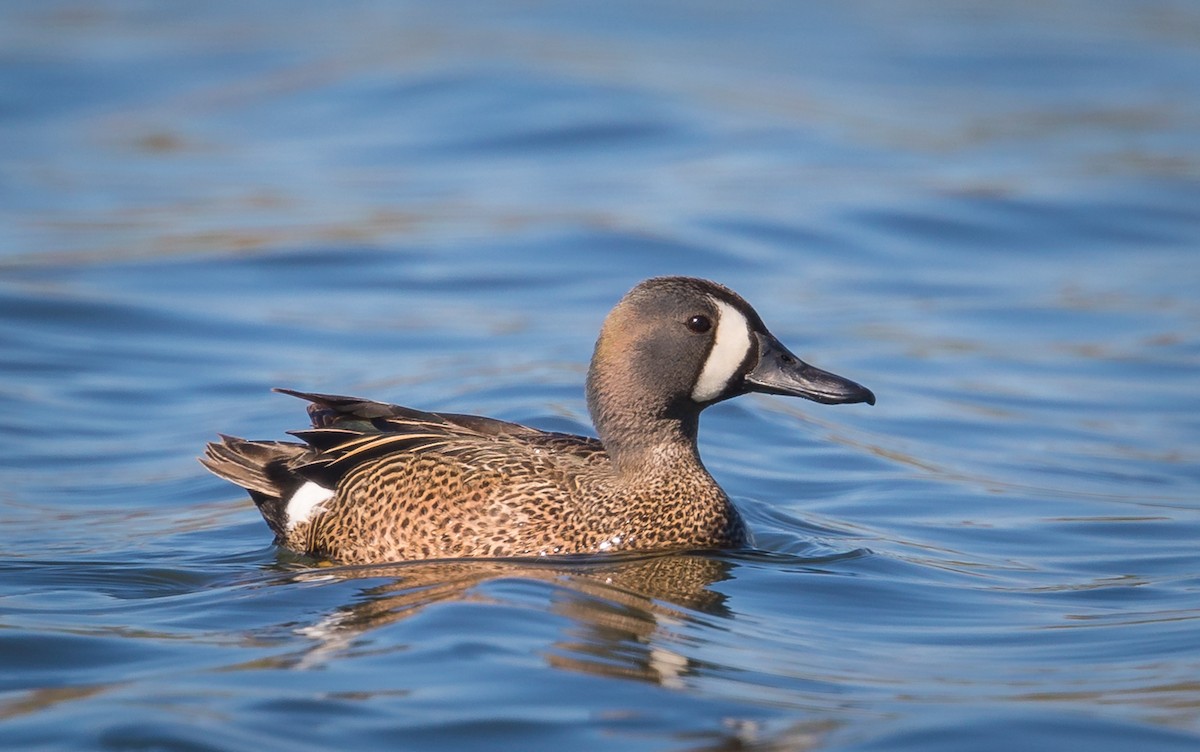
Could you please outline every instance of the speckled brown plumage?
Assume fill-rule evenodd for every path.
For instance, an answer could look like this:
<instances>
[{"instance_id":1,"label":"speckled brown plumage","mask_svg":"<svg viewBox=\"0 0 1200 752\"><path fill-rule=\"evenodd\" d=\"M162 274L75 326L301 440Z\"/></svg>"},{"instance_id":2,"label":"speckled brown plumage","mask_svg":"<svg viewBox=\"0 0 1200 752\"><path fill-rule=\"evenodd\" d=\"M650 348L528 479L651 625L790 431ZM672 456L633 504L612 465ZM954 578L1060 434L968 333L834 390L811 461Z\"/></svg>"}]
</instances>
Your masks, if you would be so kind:
<instances>
[{"instance_id":1,"label":"speckled brown plumage","mask_svg":"<svg viewBox=\"0 0 1200 752\"><path fill-rule=\"evenodd\" d=\"M647 280L627 294L604 322L589 372L586 396L601 440L548 432L478 416L430 413L361 399L281 390L309 401L313 428L294 433L305 443L250 441L227 436L209 446L202 462L215 473L247 489L281 544L296 551L348 563L467 557L514 557L630 550L727 547L743 544L747 534L738 513L701 463L695 446L699 413L705 406L752 390L803 396L822 402L875 401L865 388L802 363L773 338L750 306L728 289L707 281L679 277ZM316 488L331 490L308 512L295 499Z\"/></svg>"}]
</instances>

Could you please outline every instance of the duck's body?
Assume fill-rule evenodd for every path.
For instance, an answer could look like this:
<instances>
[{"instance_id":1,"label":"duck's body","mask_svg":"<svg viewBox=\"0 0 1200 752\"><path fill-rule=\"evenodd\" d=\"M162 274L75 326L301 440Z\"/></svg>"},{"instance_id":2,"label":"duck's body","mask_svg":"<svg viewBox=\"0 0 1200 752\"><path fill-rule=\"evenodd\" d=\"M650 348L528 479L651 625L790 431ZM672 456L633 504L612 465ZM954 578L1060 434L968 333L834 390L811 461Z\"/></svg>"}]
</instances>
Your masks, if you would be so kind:
<instances>
[{"instance_id":1,"label":"duck's body","mask_svg":"<svg viewBox=\"0 0 1200 752\"><path fill-rule=\"evenodd\" d=\"M746 531L734 507L700 461L695 442L699 413L707 405L750 391L792 394L824 402L875 402L868 389L801 363L771 336L753 309L732 291L708 281L677 277L648 280L634 288L609 315L596 346L587 384L588 404L601 439L546 432L489 418L428 412L352 398L280 390L309 400L313 428L295 433L304 443L242 440L230 436L208 446L203 462L211 471L247 489L282 545L299 552L353 564L432 558L532 556L626 550L729 547L744 543Z\"/></svg>"},{"instance_id":2,"label":"duck's body","mask_svg":"<svg viewBox=\"0 0 1200 752\"><path fill-rule=\"evenodd\" d=\"M664 459L672 471L619 476L599 440L559 433L550 433L490 418L432 413L358 399L281 390L310 401L314 429L296 432L306 443L247 441L229 437L210 445L205 463L217 473L248 489L282 545L294 550L350 563L462 557L506 557L669 547L674 540L685 539L696 548L732 546L744 541L744 528L727 498L694 456Z\"/></svg>"}]
</instances>

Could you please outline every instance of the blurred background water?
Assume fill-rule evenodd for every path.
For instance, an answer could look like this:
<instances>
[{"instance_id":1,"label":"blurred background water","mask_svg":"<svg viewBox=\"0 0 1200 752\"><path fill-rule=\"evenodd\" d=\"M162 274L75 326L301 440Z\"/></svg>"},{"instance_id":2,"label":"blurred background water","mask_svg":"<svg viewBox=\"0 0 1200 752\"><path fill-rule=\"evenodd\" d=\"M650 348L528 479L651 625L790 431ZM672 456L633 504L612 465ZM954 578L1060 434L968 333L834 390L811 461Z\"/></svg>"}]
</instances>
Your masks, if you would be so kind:
<instances>
[{"instance_id":1,"label":"blurred background water","mask_svg":"<svg viewBox=\"0 0 1200 752\"><path fill-rule=\"evenodd\" d=\"M0 731L6 749L319 749L958 750L1194 750L1200 743L1200 7L1193 2L672 2L73 2L0 5ZM756 544L744 551L542 565L447 563L359 569L315 569L270 547L268 529L238 490L204 473L194 458L218 431L269 439L305 423L301 403L266 391L273 385L347 393L588 433L582 385L592 343L606 310L641 277L667 273L709 276L743 293L798 355L872 387L879 405L832 408L768 397L744 398L706 412L700 444L707 464L749 517Z\"/></svg>"}]
</instances>

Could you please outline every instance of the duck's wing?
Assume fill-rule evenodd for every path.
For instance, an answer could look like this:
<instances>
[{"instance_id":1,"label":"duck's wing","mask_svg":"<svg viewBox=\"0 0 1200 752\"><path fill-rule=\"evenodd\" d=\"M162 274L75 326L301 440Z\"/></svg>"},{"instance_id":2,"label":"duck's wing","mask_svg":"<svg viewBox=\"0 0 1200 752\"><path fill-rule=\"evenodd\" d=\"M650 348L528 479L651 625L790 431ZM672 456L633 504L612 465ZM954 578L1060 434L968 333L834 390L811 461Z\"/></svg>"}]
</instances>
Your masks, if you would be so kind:
<instances>
[{"instance_id":1,"label":"duck's wing","mask_svg":"<svg viewBox=\"0 0 1200 752\"><path fill-rule=\"evenodd\" d=\"M365 433L421 430L480 436L523 436L543 432L518 424L481 416L423 411L411 408L354 397L305 392L278 387L274 391L309 401L308 412L314 429L339 428Z\"/></svg>"},{"instance_id":2,"label":"duck's wing","mask_svg":"<svg viewBox=\"0 0 1200 752\"><path fill-rule=\"evenodd\" d=\"M368 460L398 452L436 452L447 455L475 454L486 448L499 453L519 447L541 450L570 461L588 464L609 462L607 454L598 439L564 433L543 431L507 421L473 415L430 412L353 397L276 389L280 392L306 400L313 428L290 432L318 451L317 457L303 468L303 473L316 480L316 476L339 477L352 467Z\"/></svg>"}]
</instances>

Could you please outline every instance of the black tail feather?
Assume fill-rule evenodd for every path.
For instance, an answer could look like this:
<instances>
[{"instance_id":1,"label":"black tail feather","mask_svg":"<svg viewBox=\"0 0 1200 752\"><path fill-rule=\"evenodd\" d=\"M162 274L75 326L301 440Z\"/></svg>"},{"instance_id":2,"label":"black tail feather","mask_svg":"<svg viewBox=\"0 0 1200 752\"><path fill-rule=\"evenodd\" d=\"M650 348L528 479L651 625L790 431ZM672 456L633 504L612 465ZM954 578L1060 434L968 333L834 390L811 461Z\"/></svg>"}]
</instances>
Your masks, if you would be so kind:
<instances>
[{"instance_id":1,"label":"black tail feather","mask_svg":"<svg viewBox=\"0 0 1200 752\"><path fill-rule=\"evenodd\" d=\"M286 532L287 517L285 507L287 499L307 480L291 469L312 458L314 451L306 445L292 442L266 441L252 441L221 434L221 441L209 443L200 462L213 473L247 490L266 521L278 537Z\"/></svg>"}]
</instances>

